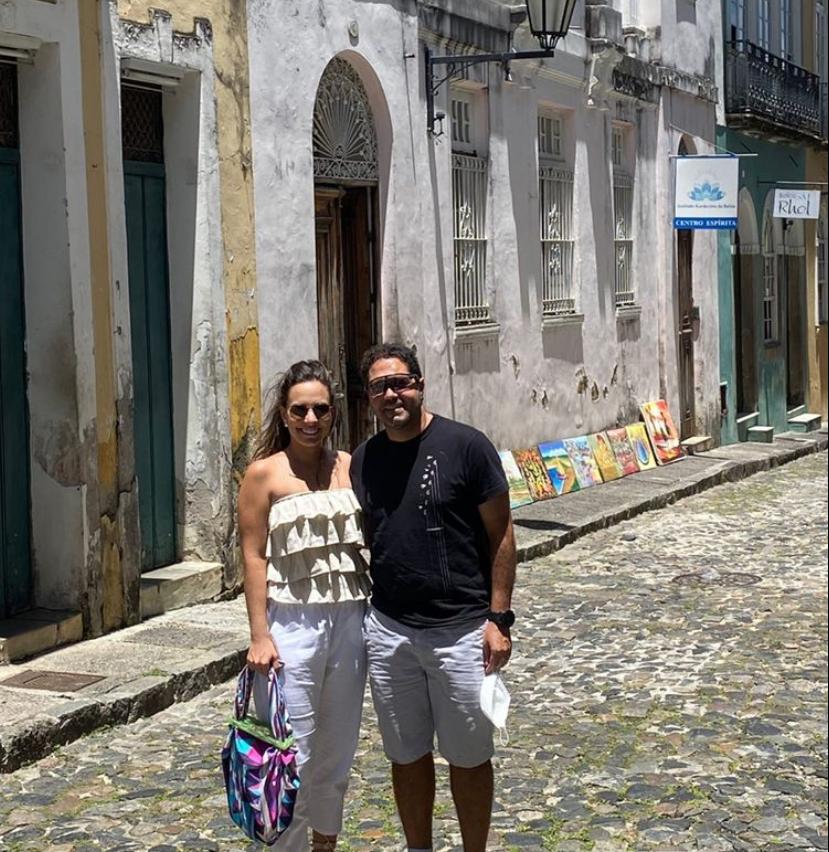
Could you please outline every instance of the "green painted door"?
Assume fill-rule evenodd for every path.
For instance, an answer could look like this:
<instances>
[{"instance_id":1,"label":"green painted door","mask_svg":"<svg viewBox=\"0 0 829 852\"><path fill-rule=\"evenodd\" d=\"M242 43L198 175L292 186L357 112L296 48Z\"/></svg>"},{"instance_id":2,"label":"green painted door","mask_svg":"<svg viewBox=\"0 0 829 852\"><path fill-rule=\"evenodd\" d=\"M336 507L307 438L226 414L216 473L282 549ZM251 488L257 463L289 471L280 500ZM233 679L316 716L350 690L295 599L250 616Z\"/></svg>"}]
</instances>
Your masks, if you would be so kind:
<instances>
[{"instance_id":1,"label":"green painted door","mask_svg":"<svg viewBox=\"0 0 829 852\"><path fill-rule=\"evenodd\" d=\"M170 334L164 167L160 163L124 161L125 192L134 395L134 438L142 548L142 570L147 571L176 561L175 489L173 442Z\"/></svg>"},{"instance_id":2,"label":"green painted door","mask_svg":"<svg viewBox=\"0 0 829 852\"><path fill-rule=\"evenodd\" d=\"M30 484L25 359L25 329L21 253L20 190L16 120L16 74L13 66L0 64L0 618L19 612L29 606L31 585L30 532Z\"/></svg>"}]
</instances>

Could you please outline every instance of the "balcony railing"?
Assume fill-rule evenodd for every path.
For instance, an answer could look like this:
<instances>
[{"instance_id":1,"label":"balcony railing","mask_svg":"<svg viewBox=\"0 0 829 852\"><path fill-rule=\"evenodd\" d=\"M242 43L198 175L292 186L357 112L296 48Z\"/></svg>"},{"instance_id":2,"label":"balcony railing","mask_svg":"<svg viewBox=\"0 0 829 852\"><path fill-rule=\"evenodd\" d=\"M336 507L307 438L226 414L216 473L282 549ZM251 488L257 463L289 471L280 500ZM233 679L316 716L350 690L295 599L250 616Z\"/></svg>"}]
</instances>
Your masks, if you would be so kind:
<instances>
[{"instance_id":1,"label":"balcony railing","mask_svg":"<svg viewBox=\"0 0 829 852\"><path fill-rule=\"evenodd\" d=\"M747 41L726 42L726 111L732 124L740 115L746 124L753 124L788 135L805 135L820 138L822 133L821 92L819 78L810 72Z\"/></svg>"}]
</instances>

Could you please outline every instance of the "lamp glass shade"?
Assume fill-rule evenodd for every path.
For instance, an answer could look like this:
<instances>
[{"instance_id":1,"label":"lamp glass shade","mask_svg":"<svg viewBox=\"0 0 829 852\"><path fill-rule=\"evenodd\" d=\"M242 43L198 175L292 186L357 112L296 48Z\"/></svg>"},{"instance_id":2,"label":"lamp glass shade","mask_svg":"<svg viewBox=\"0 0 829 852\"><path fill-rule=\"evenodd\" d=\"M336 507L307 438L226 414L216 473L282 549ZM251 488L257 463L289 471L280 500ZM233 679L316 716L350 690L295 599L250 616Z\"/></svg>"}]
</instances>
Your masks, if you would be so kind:
<instances>
[{"instance_id":1,"label":"lamp glass shade","mask_svg":"<svg viewBox=\"0 0 829 852\"><path fill-rule=\"evenodd\" d=\"M543 49L552 50L555 46L558 40L566 34L569 28L575 5L577 0L526 0L529 27L531 32L539 41Z\"/></svg>"}]
</instances>

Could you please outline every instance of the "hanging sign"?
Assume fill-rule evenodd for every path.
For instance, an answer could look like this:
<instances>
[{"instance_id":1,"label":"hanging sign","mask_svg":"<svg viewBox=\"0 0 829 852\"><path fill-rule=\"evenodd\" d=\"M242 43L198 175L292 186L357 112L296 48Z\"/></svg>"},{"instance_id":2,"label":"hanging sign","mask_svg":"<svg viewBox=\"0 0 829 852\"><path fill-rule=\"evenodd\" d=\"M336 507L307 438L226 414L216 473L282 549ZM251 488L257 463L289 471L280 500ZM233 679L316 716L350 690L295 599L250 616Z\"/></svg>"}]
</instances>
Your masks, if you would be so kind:
<instances>
[{"instance_id":1,"label":"hanging sign","mask_svg":"<svg viewBox=\"0 0 829 852\"><path fill-rule=\"evenodd\" d=\"M815 190L785 189L775 189L773 208L773 217L777 218L800 219L818 219L820 207L820 192Z\"/></svg>"},{"instance_id":2,"label":"hanging sign","mask_svg":"<svg viewBox=\"0 0 829 852\"><path fill-rule=\"evenodd\" d=\"M689 156L675 158L675 202L674 229L737 229L739 179L738 174L739 157L708 156Z\"/></svg>"}]
</instances>

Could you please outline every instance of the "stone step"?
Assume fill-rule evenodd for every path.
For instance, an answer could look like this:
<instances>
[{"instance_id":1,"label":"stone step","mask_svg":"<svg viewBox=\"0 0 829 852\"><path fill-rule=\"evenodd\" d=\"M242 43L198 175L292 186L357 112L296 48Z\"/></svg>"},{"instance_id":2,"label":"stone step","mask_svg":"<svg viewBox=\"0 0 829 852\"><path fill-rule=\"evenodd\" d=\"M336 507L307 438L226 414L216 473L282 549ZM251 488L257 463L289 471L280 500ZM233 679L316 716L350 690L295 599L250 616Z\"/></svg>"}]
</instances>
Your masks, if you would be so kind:
<instances>
[{"instance_id":1,"label":"stone step","mask_svg":"<svg viewBox=\"0 0 829 852\"><path fill-rule=\"evenodd\" d=\"M821 415L806 412L787 419L788 425L791 430L797 432L811 432L819 430L821 426Z\"/></svg>"},{"instance_id":2,"label":"stone step","mask_svg":"<svg viewBox=\"0 0 829 852\"><path fill-rule=\"evenodd\" d=\"M805 413L807 413L807 409L805 405L799 405L787 411L787 419L791 419Z\"/></svg>"},{"instance_id":3,"label":"stone step","mask_svg":"<svg viewBox=\"0 0 829 852\"><path fill-rule=\"evenodd\" d=\"M81 614L77 612L49 610L38 608L27 611L8 619L0 620L0 665L26 658L68 643L80 641L83 635L83 623Z\"/></svg>"},{"instance_id":4,"label":"stone step","mask_svg":"<svg viewBox=\"0 0 829 852\"><path fill-rule=\"evenodd\" d=\"M199 603L203 603L216 599L222 592L223 567L221 563L195 562L183 562L147 572L141 575L140 596L140 609L142 620L166 612Z\"/></svg>"},{"instance_id":5,"label":"stone step","mask_svg":"<svg viewBox=\"0 0 829 852\"><path fill-rule=\"evenodd\" d=\"M738 436L738 440L744 442L748 440L748 430L752 427L758 425L759 421L759 411L738 414L736 421Z\"/></svg>"},{"instance_id":6,"label":"stone step","mask_svg":"<svg viewBox=\"0 0 829 852\"><path fill-rule=\"evenodd\" d=\"M774 438L774 426L753 426L748 429L748 441L753 442L757 442L772 443Z\"/></svg>"},{"instance_id":7,"label":"stone step","mask_svg":"<svg viewBox=\"0 0 829 852\"><path fill-rule=\"evenodd\" d=\"M704 435L697 435L681 441L681 446L688 455L694 455L709 451L712 447L712 440L710 436Z\"/></svg>"}]
</instances>

